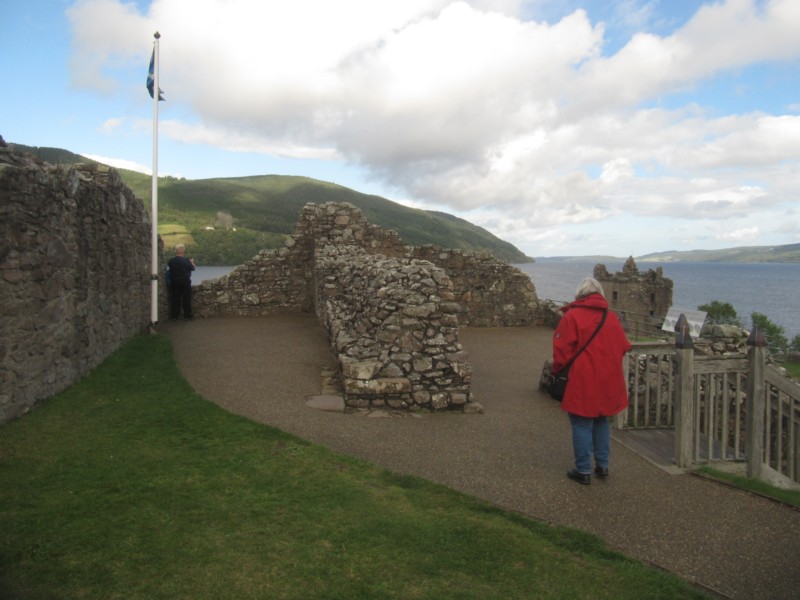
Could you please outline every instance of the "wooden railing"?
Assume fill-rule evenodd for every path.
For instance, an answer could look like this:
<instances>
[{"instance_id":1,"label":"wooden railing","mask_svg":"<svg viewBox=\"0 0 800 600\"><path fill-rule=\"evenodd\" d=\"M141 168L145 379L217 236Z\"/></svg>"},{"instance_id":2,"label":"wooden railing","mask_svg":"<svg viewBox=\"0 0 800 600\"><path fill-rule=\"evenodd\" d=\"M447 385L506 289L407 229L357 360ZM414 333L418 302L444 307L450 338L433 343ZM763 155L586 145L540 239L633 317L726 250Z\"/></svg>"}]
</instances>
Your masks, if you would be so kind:
<instances>
[{"instance_id":1,"label":"wooden railing","mask_svg":"<svg viewBox=\"0 0 800 600\"><path fill-rule=\"evenodd\" d=\"M764 440L764 450L762 460L762 469L766 467L796 482L800 482L800 399L800 385L784 377L771 365L767 365L763 394L765 407Z\"/></svg>"},{"instance_id":2,"label":"wooden railing","mask_svg":"<svg viewBox=\"0 0 800 600\"><path fill-rule=\"evenodd\" d=\"M629 407L626 412L618 417L617 426L636 429L674 427L674 374L675 346L667 342L634 342L632 350L624 358L623 367L628 383Z\"/></svg>"},{"instance_id":3,"label":"wooden railing","mask_svg":"<svg viewBox=\"0 0 800 600\"><path fill-rule=\"evenodd\" d=\"M615 419L617 428L675 428L674 461L678 467L689 468L697 464L715 461L747 461L747 475L775 483L784 478L800 484L800 385L784 376L772 365L767 364L767 347L762 333L755 329L748 338L748 357L695 357L692 339L685 325L675 336L675 344L664 342L635 343L623 366L629 385L629 408Z\"/></svg>"}]
</instances>

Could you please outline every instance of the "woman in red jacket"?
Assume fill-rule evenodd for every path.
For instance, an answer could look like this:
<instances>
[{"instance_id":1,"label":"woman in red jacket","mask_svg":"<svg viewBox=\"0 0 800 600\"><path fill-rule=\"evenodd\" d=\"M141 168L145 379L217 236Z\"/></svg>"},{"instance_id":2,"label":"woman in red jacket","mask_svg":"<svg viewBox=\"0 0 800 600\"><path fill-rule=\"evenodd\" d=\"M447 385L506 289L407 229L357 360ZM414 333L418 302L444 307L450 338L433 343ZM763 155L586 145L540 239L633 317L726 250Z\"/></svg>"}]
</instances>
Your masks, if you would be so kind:
<instances>
[{"instance_id":1,"label":"woman in red jacket","mask_svg":"<svg viewBox=\"0 0 800 600\"><path fill-rule=\"evenodd\" d=\"M628 407L626 382L622 370L622 358L632 348L616 315L609 309L601 284L593 278L585 278L577 289L575 301L562 308L564 313L555 331L553 341L553 373L560 371L590 339L597 329L597 334L575 360L569 371L569 380L562 402L562 409L568 413L571 424L575 467L567 472L568 478L585 485L591 484L592 458L594 454L595 474L603 479L609 475L610 431L609 418ZM607 317L598 331L604 312Z\"/></svg>"}]
</instances>

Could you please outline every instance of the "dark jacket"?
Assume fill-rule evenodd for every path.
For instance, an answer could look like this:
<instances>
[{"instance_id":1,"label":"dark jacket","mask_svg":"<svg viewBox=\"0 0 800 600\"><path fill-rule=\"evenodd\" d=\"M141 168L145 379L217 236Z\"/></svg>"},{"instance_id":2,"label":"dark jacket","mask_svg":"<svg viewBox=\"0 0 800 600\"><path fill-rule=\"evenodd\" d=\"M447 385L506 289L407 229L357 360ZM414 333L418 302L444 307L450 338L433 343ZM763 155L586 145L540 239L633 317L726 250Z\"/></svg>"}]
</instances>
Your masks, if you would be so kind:
<instances>
[{"instance_id":1,"label":"dark jacket","mask_svg":"<svg viewBox=\"0 0 800 600\"><path fill-rule=\"evenodd\" d=\"M174 256L169 260L168 265L170 272L170 280L172 285L184 285L191 282L191 272L195 270L195 267L189 259L183 256Z\"/></svg>"},{"instance_id":2,"label":"dark jacket","mask_svg":"<svg viewBox=\"0 0 800 600\"><path fill-rule=\"evenodd\" d=\"M589 418L615 415L628 407L627 387L622 368L622 359L631 346L617 317L612 311L608 310L605 323L592 341L573 363L569 372L569 381L562 403L562 409L570 413ZM587 341L600 323L603 309L608 309L607 300L600 294L592 294L573 302L563 308L564 313L555 331L553 341L553 373L560 371Z\"/></svg>"}]
</instances>

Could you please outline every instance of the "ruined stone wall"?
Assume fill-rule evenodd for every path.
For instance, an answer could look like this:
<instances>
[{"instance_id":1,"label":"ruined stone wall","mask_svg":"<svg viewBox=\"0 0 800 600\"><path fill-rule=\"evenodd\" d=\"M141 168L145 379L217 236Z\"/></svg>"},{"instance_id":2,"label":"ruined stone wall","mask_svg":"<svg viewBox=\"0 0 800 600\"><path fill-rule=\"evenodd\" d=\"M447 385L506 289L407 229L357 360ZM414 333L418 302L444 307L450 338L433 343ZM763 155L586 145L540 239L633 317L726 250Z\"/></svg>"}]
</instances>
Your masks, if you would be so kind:
<instances>
[{"instance_id":1,"label":"ruined stone wall","mask_svg":"<svg viewBox=\"0 0 800 600\"><path fill-rule=\"evenodd\" d=\"M209 317L225 315L254 316L292 312L311 312L313 308L311 289L313 262L302 253L293 251L290 240L289 246L278 250L265 250L236 268L226 276L194 286L192 292L192 306L195 317Z\"/></svg>"},{"instance_id":2,"label":"ruined stone wall","mask_svg":"<svg viewBox=\"0 0 800 600\"><path fill-rule=\"evenodd\" d=\"M137 332L145 330L150 322L151 223L141 201L122 183L115 169L91 165L67 167L49 165L0 147L0 355L0 424L27 412L36 402L63 390L89 372Z\"/></svg>"},{"instance_id":3,"label":"ruined stone wall","mask_svg":"<svg viewBox=\"0 0 800 600\"><path fill-rule=\"evenodd\" d=\"M383 229L379 226L369 223L358 208L348 203L327 203L322 205L309 203L302 209L293 235L295 245L304 250L313 258L315 249L331 245L356 245L364 249L367 253L395 257L403 256L405 249L405 245L396 231Z\"/></svg>"},{"instance_id":4,"label":"ruined stone wall","mask_svg":"<svg viewBox=\"0 0 800 600\"><path fill-rule=\"evenodd\" d=\"M526 326L535 324L539 305L534 286L529 277L517 268L499 261L487 251L473 252L441 248L428 245L408 248L406 256L429 261L445 270L452 281L455 300L460 303L459 324L463 326L483 327L500 326Z\"/></svg>"},{"instance_id":5,"label":"ruined stone wall","mask_svg":"<svg viewBox=\"0 0 800 600\"><path fill-rule=\"evenodd\" d=\"M369 253L400 257L405 251L405 247L396 232L368 223L356 206L345 203L329 203L322 205L309 203L301 211L293 234L282 249L263 251L222 278L193 287L193 312L200 317L223 315L257 316L283 312L312 312L314 299L314 263L316 250L330 245L357 245Z\"/></svg>"},{"instance_id":6,"label":"ruined stone wall","mask_svg":"<svg viewBox=\"0 0 800 600\"><path fill-rule=\"evenodd\" d=\"M458 339L458 315L460 308L452 293L452 284L444 270L427 261L370 254L356 245L331 245L317 250L315 271L317 315L326 328L333 351L339 361L345 405L351 408L433 409L463 409L471 404L471 367Z\"/></svg>"},{"instance_id":7,"label":"ruined stone wall","mask_svg":"<svg viewBox=\"0 0 800 600\"><path fill-rule=\"evenodd\" d=\"M445 249L433 246L407 247L395 231L387 230L367 222L358 208L346 203L330 203L322 205L309 203L301 211L293 235L282 249L262 252L221 279L207 282L193 288L193 307L196 315L202 317L221 315L263 315L278 312L309 312L313 311L314 293L313 271L316 251L329 245L354 245L361 248L368 254L428 261L444 269L452 282L455 299L460 305L458 316L460 326L522 326L535 324L539 302L529 277L514 267L498 261L485 251L474 252Z\"/></svg>"},{"instance_id":8,"label":"ruined stone wall","mask_svg":"<svg viewBox=\"0 0 800 600\"><path fill-rule=\"evenodd\" d=\"M356 207L341 202L322 205L310 204L304 206L293 234L282 249L262 252L221 279L195 286L193 295L194 311L197 316L232 315L262 315L277 312L309 312L314 310L328 331L333 352L339 360L345 402L350 408L384 407L399 409L471 409L470 389L471 368L457 338L457 326L517 326L534 324L539 303L530 279L519 270L496 260L489 253L448 250L432 246L406 247L396 233L368 223Z\"/></svg>"},{"instance_id":9,"label":"ruined stone wall","mask_svg":"<svg viewBox=\"0 0 800 600\"><path fill-rule=\"evenodd\" d=\"M693 344L696 355L715 357L747 356L747 340L749 332L735 325L713 324L704 324L701 331L700 337L694 339Z\"/></svg>"}]
</instances>

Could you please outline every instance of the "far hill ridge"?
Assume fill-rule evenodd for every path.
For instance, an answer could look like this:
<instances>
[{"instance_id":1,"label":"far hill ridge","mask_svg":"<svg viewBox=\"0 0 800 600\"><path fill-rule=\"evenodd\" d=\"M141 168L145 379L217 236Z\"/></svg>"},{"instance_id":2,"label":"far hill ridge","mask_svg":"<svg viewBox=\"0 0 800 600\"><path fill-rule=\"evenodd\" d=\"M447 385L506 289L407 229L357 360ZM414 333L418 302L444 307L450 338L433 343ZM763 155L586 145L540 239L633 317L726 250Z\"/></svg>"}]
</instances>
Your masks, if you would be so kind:
<instances>
[{"instance_id":1,"label":"far hill ridge","mask_svg":"<svg viewBox=\"0 0 800 600\"><path fill-rule=\"evenodd\" d=\"M159 231L167 246L182 242L191 248L196 259L204 265L234 265L247 260L260 250L280 247L292 231L301 208L308 202L348 202L359 208L370 222L396 231L408 245L432 244L448 248L490 251L497 259L514 264L534 261L514 246L498 238L486 230L447 213L410 208L378 196L365 194L336 184L301 176L261 175L244 177L189 180L166 176L159 179ZM715 250L671 250L634 257L637 263L700 262L737 262L741 263L800 262L800 243L770 246L746 246ZM39 159L54 164L97 162L64 149L8 144L17 150L30 153ZM117 168L123 180L145 203L145 209L150 210L151 179L149 175ZM536 257L539 262L588 261L599 263L624 263L627 257L603 256Z\"/></svg>"},{"instance_id":2,"label":"far hill ridge","mask_svg":"<svg viewBox=\"0 0 800 600\"><path fill-rule=\"evenodd\" d=\"M800 244L790 244L771 246L747 246L715 250L697 250L679 251L675 250L648 254L635 257L637 263L703 262L769 263L793 263L800 262ZM628 257L621 257L592 255L585 256L536 257L537 261L542 263L569 262L624 263Z\"/></svg>"},{"instance_id":3,"label":"far hill ridge","mask_svg":"<svg viewBox=\"0 0 800 600\"><path fill-rule=\"evenodd\" d=\"M406 244L417 246L431 244L448 248L468 250L487 250L497 259L509 263L522 263L533 261L513 245L496 237L488 231L465 220L445 213L410 208L376 195L368 195L336 184L299 176L262 175L244 177L191 180L168 177L159 177L159 232L168 247L180 241L201 265L227 265L240 264L261 250L281 247L284 241L292 232L302 207L309 203L346 202L358 207L369 221L384 228L396 230ZM17 150L30 153L41 160L54 164L97 162L63 149L9 144ZM145 204L145 209L150 210L151 177L145 174L117 168L122 179Z\"/></svg>"}]
</instances>

